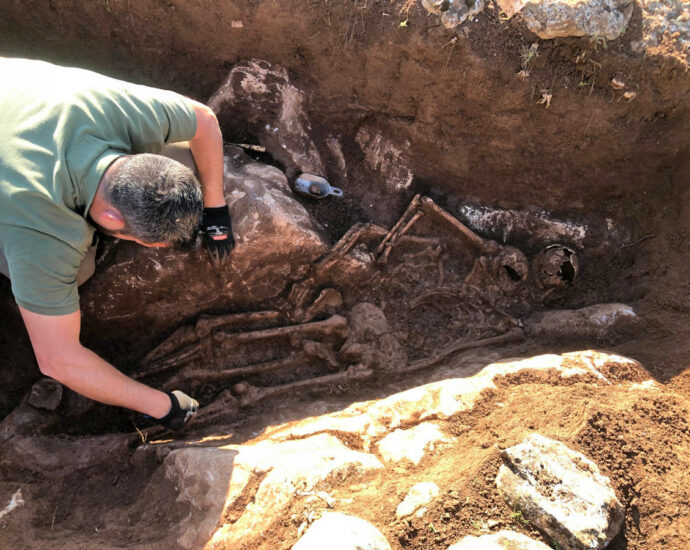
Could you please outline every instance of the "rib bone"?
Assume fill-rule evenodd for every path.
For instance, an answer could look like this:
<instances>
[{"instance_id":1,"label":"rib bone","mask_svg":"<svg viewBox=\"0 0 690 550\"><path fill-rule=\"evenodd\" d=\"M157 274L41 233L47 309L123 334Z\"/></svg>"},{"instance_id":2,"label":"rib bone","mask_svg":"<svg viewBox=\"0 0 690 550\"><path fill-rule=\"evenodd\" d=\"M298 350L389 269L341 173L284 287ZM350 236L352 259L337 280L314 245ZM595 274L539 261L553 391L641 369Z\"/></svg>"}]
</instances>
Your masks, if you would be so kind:
<instances>
[{"instance_id":1,"label":"rib bone","mask_svg":"<svg viewBox=\"0 0 690 550\"><path fill-rule=\"evenodd\" d=\"M347 370L337 373L328 375L299 381L287 384L262 388L256 387L244 382L236 385L233 389L240 395L240 407L245 407L252 406L266 399L278 396L283 394L307 389L311 390L318 389L341 383L349 383L355 380L363 380L373 376L373 370L366 368L361 365L351 365Z\"/></svg>"}]
</instances>

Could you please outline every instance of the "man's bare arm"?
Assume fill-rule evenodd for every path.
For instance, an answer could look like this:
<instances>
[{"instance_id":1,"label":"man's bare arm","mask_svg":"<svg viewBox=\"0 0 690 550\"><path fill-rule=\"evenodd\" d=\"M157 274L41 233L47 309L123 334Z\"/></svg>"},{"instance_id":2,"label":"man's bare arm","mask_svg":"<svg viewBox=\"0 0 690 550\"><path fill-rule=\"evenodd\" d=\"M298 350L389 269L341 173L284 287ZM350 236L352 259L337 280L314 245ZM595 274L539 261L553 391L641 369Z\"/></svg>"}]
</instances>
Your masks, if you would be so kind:
<instances>
[{"instance_id":1,"label":"man's bare arm","mask_svg":"<svg viewBox=\"0 0 690 550\"><path fill-rule=\"evenodd\" d=\"M205 207L220 207L226 205L223 188L223 145L222 136L216 116L209 107L198 102L193 102L197 121L197 130L195 135L189 142L191 151L196 164L203 193Z\"/></svg>"},{"instance_id":2,"label":"man's bare arm","mask_svg":"<svg viewBox=\"0 0 690 550\"><path fill-rule=\"evenodd\" d=\"M27 329L41 372L45 375L55 379L80 394L97 401L126 408L146 414L154 418L161 418L169 412L171 407L170 398L163 392L151 388L128 377L93 352L81 345L79 340L81 316L79 311L68 315L48 316L34 313L20 307L20 311Z\"/></svg>"}]
</instances>

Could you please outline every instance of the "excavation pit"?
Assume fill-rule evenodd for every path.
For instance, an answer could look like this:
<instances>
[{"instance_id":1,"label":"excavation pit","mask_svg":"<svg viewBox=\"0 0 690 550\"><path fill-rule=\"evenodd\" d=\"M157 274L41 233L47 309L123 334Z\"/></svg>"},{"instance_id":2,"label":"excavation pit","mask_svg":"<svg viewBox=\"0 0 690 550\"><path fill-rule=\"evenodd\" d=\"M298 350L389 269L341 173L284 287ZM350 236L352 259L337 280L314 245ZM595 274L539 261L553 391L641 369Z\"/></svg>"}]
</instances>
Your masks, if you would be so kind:
<instances>
[{"instance_id":1,"label":"excavation pit","mask_svg":"<svg viewBox=\"0 0 690 550\"><path fill-rule=\"evenodd\" d=\"M509 20L492 4L450 29L418 2L269 2L194 3L57 2L50 6L7 7L0 25L0 55L34 57L98 70L117 77L176 90L208 103L217 113L226 141L226 189L238 245L225 271L215 272L202 249L156 252L105 238L99 250L97 275L81 289L82 342L131 376L160 388L185 390L202 401L198 421L175 439L128 412L94 404L41 378L7 280L0 279L3 367L0 371L0 498L8 501L20 484L26 504L4 517L0 546L47 548L53 536L64 546L96 543L170 548L169 532L188 515L183 502L157 520L151 510L169 494L160 466L171 451L195 445L208 449L264 437L263 430L451 377L471 378L487 364L505 359L601 348L639 361L664 388L658 397L635 401L592 374L562 382L552 373L508 377L482 396L475 408L454 418L446 428L488 462L457 473L473 504L448 523L442 505L431 509L434 528L448 524L448 540L423 539L424 530L396 524L386 533L397 548L446 549L486 509L504 510L495 520L510 521L510 510L488 496L493 445L515 444L520 431L512 422L554 432L604 464L626 508L626 527L611 549L676 547L689 519L681 491L664 487L666 476L686 470L687 433L681 430L690 387L687 371L690 352L688 241L690 218L687 65L678 35L649 46L645 15L636 4L625 34L616 40L569 38L539 39L518 15ZM300 173L321 175L344 194L315 200L291 192ZM648 377L610 365L599 369L608 382L647 383ZM269 532L265 548L294 544L297 526ZM422 464L422 471L452 483L451 466ZM394 506L382 499L379 520L389 525ZM654 506L675 519L656 530ZM380 495L400 494L405 483L391 480ZM644 438L628 427L635 419ZM455 464L468 462L458 450Z\"/></svg>"}]
</instances>

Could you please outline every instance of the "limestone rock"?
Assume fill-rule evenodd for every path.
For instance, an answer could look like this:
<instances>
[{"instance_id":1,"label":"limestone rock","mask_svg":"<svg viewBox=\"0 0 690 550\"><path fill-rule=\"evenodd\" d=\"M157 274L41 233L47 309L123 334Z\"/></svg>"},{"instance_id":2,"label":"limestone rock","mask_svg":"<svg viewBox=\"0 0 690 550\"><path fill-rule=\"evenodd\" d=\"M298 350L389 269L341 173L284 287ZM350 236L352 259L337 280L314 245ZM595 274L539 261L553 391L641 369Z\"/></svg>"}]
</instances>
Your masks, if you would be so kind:
<instances>
[{"instance_id":1,"label":"limestone rock","mask_svg":"<svg viewBox=\"0 0 690 550\"><path fill-rule=\"evenodd\" d=\"M27 403L32 406L39 409L44 409L50 411L55 411L60 404L63 392L63 386L55 380L48 378L43 378L33 385L27 399Z\"/></svg>"},{"instance_id":2,"label":"limestone rock","mask_svg":"<svg viewBox=\"0 0 690 550\"><path fill-rule=\"evenodd\" d=\"M367 164L372 171L379 173L382 177L386 188L390 191L403 191L409 188L413 179L413 174L408 165L408 156L410 145L408 139L400 142L391 134L384 134L380 128L365 124L359 128L355 138L362 150Z\"/></svg>"},{"instance_id":3,"label":"limestone rock","mask_svg":"<svg viewBox=\"0 0 690 550\"><path fill-rule=\"evenodd\" d=\"M399 519L413 514L421 509L432 501L440 492L439 486L431 482L423 482L415 485L410 489L404 499L396 509L396 517Z\"/></svg>"},{"instance_id":4,"label":"limestone rock","mask_svg":"<svg viewBox=\"0 0 690 550\"><path fill-rule=\"evenodd\" d=\"M563 310L547 311L536 313L526 320L525 325L528 334L535 336L543 336L561 339L566 338L587 338L604 339L610 336L620 329L637 321L637 316L632 308L626 304L614 303L598 304L575 310Z\"/></svg>"},{"instance_id":5,"label":"limestone rock","mask_svg":"<svg viewBox=\"0 0 690 550\"><path fill-rule=\"evenodd\" d=\"M390 545L377 528L360 518L336 512L326 512L318 520L313 523L299 541L291 549L293 550L391 550Z\"/></svg>"},{"instance_id":6,"label":"limestone rock","mask_svg":"<svg viewBox=\"0 0 690 550\"><path fill-rule=\"evenodd\" d=\"M18 435L0 443L0 463L20 465L22 470L51 479L61 479L80 471L92 468L104 468L111 467L119 461L126 459L132 438L121 434L109 434L84 438L64 436L60 438L42 435L25 436Z\"/></svg>"},{"instance_id":7,"label":"limestone rock","mask_svg":"<svg viewBox=\"0 0 690 550\"><path fill-rule=\"evenodd\" d=\"M530 435L521 443L502 452L504 462L499 471L496 481L498 487L510 503L523 513L524 517L558 543L563 549L582 550L602 550L615 536L621 528L624 517L624 509L617 498L608 478L602 475L596 465L583 455L570 449L562 443L551 440L535 433Z\"/></svg>"},{"instance_id":8,"label":"limestone rock","mask_svg":"<svg viewBox=\"0 0 690 550\"><path fill-rule=\"evenodd\" d=\"M523 210L499 208L478 204L471 204L467 203L457 206L457 212L459 219L474 230L486 236L504 243L509 242L518 242L523 243L527 250L539 249L551 243L558 242L565 242L580 248L583 246L583 242L591 233L589 225L579 221L555 219L549 212L539 209ZM609 232L616 229L612 227Z\"/></svg>"},{"instance_id":9,"label":"limestone rock","mask_svg":"<svg viewBox=\"0 0 690 550\"><path fill-rule=\"evenodd\" d=\"M187 520L179 531L178 544L184 548L199 548L212 535L224 506L229 480L231 479L236 451L221 451L211 448L192 448L172 451L166 458L162 467L166 478L174 483L177 494L176 500L190 506Z\"/></svg>"},{"instance_id":10,"label":"limestone rock","mask_svg":"<svg viewBox=\"0 0 690 550\"><path fill-rule=\"evenodd\" d=\"M595 351L585 351L558 355L548 354L520 360L492 363L472 377L449 379L421 386L375 401L356 403L341 411L319 417L296 422L289 426L267 431L270 438L277 441L305 437L324 432L341 435L365 450L369 450L373 442L381 439L389 433L404 426L412 426L431 419L446 419L471 408L484 390L497 388L492 379L499 375L514 374L522 370L553 371L565 378L573 376L595 376L605 382L609 382L599 369L604 366L615 371L617 364L626 370L632 365L640 367L641 372L645 372L637 362L621 356Z\"/></svg>"},{"instance_id":11,"label":"limestone rock","mask_svg":"<svg viewBox=\"0 0 690 550\"><path fill-rule=\"evenodd\" d=\"M632 14L633 4L632 0L517 0L497 0L498 6L509 16L519 11L529 29L541 38L547 39L559 37L578 36L589 36L614 40L619 37L628 24Z\"/></svg>"},{"instance_id":12,"label":"limestone rock","mask_svg":"<svg viewBox=\"0 0 690 550\"><path fill-rule=\"evenodd\" d=\"M303 277L310 264L327 251L327 245L307 212L291 193L285 175L275 168L252 160L239 149L231 148L225 158L225 193L230 209L236 245L228 261L219 269L212 265L205 249L184 251L146 248L123 242L111 246L101 260L95 276L82 291L82 307L89 318L83 325L90 331L107 326L110 335L116 337L120 328L128 339L135 333L138 338L154 338L180 322L211 308L245 307L280 294L290 282Z\"/></svg>"},{"instance_id":13,"label":"limestone rock","mask_svg":"<svg viewBox=\"0 0 690 550\"><path fill-rule=\"evenodd\" d=\"M441 21L445 28L451 29L463 23L467 18L480 12L484 9L485 5L484 0L422 0L423 7L430 13L441 15Z\"/></svg>"},{"instance_id":14,"label":"limestone rock","mask_svg":"<svg viewBox=\"0 0 690 550\"><path fill-rule=\"evenodd\" d=\"M436 444L450 442L454 438L449 438L444 435L436 424L429 422L426 422L405 430L399 429L392 432L382 439L378 444L378 449L383 459L389 462L398 462L405 458L417 466L428 450L433 450Z\"/></svg>"},{"instance_id":15,"label":"limestone rock","mask_svg":"<svg viewBox=\"0 0 690 550\"><path fill-rule=\"evenodd\" d=\"M221 524L214 534L209 544L211 548L237 548L250 543L272 525L292 502L297 491L309 491L326 478L343 479L352 473L363 473L382 468L382 464L372 455L349 449L331 435L321 434L307 439L280 442L262 441L258 443L223 447L218 452L233 450L240 453L234 458L232 476L229 485L225 485L227 496L222 515L214 514L215 519L222 518Z\"/></svg>"},{"instance_id":16,"label":"limestone rock","mask_svg":"<svg viewBox=\"0 0 690 550\"><path fill-rule=\"evenodd\" d=\"M318 150L310 136L311 125L304 109L305 99L304 94L292 84L287 71L284 67L260 60L253 60L236 64L230 72L226 80L213 95L207 103L215 112L222 126L236 127L240 120L249 125L246 130L251 134L257 136L261 144L288 169L288 173L293 176L300 172L306 172L321 176L325 174L324 165Z\"/></svg>"},{"instance_id":17,"label":"limestone rock","mask_svg":"<svg viewBox=\"0 0 690 550\"><path fill-rule=\"evenodd\" d=\"M690 4L684 0L639 0L642 18L643 35L641 39L630 43L631 47L638 52L642 52L646 48L654 48L660 45L664 36L675 36L678 44L677 48L687 62L687 56L685 52L690 42Z\"/></svg>"},{"instance_id":18,"label":"limestone rock","mask_svg":"<svg viewBox=\"0 0 690 550\"><path fill-rule=\"evenodd\" d=\"M497 533L478 537L472 536L466 536L457 543L451 546L446 550L551 550L548 546L525 535L507 530L504 530Z\"/></svg>"},{"instance_id":19,"label":"limestone rock","mask_svg":"<svg viewBox=\"0 0 690 550\"><path fill-rule=\"evenodd\" d=\"M283 270L295 262L292 258L306 262L327 252L327 246L305 208L294 199L284 174L275 167L253 161L241 150L233 147L225 159L226 197L233 216L233 231L238 237L235 251L236 261L243 266L245 282L257 289L263 279L266 284L274 285L270 272ZM270 292L270 288L264 288L262 294Z\"/></svg>"}]
</instances>

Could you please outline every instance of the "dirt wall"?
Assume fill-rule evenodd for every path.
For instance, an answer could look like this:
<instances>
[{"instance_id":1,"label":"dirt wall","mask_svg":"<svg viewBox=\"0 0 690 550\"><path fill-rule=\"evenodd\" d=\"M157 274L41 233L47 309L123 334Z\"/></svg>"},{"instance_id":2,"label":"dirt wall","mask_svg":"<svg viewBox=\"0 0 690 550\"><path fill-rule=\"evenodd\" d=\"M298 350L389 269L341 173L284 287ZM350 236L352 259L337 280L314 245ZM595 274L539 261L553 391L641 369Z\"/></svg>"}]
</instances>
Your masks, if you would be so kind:
<instances>
[{"instance_id":1,"label":"dirt wall","mask_svg":"<svg viewBox=\"0 0 690 550\"><path fill-rule=\"evenodd\" d=\"M489 201L501 200L519 204L533 203L563 211L595 205L616 211L617 201L643 191L677 195L679 161L687 151L688 78L673 58L646 59L629 48L641 31L633 23L623 37L611 43L560 39L538 41L517 18L501 22L493 6L457 30L447 30L414 3L380 1L340 2L175 1L171 2L108 0L88 3L56 0L49 2L4 2L0 33L0 53L37 57L101 70L117 76L175 88L205 100L237 60L262 58L286 66L299 86L308 92L310 113L322 133L351 135L364 118L391 125L400 138L409 139L416 186L435 187ZM242 138L242 121L224 121L226 139ZM516 76L525 62L525 49L537 40L537 54L530 60L526 79ZM628 102L609 85L616 77L636 96ZM552 95L549 105L538 103L545 90Z\"/></svg>"}]
</instances>

